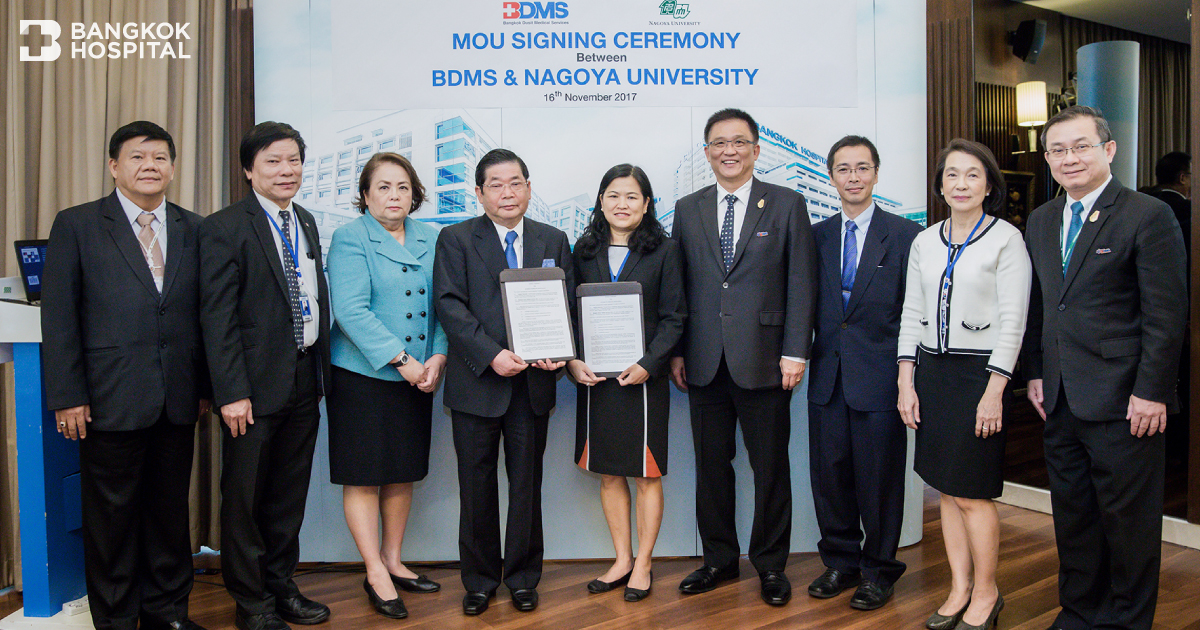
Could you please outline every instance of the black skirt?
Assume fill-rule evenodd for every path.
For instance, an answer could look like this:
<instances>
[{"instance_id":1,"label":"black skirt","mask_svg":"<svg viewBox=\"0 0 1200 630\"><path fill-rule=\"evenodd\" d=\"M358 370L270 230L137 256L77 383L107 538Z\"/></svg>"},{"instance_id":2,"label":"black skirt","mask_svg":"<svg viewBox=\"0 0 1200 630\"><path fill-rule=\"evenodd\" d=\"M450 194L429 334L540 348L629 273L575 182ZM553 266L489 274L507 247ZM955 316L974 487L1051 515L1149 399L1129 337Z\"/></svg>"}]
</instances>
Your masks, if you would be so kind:
<instances>
[{"instance_id":1,"label":"black skirt","mask_svg":"<svg viewBox=\"0 0 1200 630\"><path fill-rule=\"evenodd\" d=\"M992 499L1001 496L1003 488L1003 461L1007 429L1002 426L1000 433L984 438L975 436L977 407L986 389L991 374L986 368L989 357L985 355L937 354L919 350L914 382L919 402L919 422L916 434L914 469L926 483L943 494L961 498Z\"/></svg>"},{"instance_id":2,"label":"black skirt","mask_svg":"<svg viewBox=\"0 0 1200 630\"><path fill-rule=\"evenodd\" d=\"M433 396L406 382L394 382L363 375L334 366L332 370L333 392L327 399L330 471L331 482L338 485L375 486L419 481L427 475L430 446Z\"/></svg>"},{"instance_id":3,"label":"black skirt","mask_svg":"<svg viewBox=\"0 0 1200 630\"><path fill-rule=\"evenodd\" d=\"M670 405L668 380L664 377L653 377L641 385L620 386L614 377L590 387L578 384L577 409L577 430L575 461L580 467L595 473L628 477L661 477L667 473L668 422Z\"/></svg>"}]
</instances>

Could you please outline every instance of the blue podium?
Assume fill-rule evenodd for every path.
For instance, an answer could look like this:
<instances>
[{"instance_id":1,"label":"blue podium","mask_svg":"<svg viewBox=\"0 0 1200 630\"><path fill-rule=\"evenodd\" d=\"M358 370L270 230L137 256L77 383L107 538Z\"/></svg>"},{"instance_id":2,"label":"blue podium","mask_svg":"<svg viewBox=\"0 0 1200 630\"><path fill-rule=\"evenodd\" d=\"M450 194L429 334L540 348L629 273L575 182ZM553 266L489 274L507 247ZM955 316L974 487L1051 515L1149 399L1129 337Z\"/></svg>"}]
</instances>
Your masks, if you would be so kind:
<instances>
[{"instance_id":1,"label":"blue podium","mask_svg":"<svg viewBox=\"0 0 1200 630\"><path fill-rule=\"evenodd\" d=\"M45 391L42 384L40 310L37 306L0 301L0 361L14 360L16 421L24 617L51 617L62 611L62 604L85 596L84 566L78 444L64 438L56 431L54 413L46 410Z\"/></svg>"}]
</instances>

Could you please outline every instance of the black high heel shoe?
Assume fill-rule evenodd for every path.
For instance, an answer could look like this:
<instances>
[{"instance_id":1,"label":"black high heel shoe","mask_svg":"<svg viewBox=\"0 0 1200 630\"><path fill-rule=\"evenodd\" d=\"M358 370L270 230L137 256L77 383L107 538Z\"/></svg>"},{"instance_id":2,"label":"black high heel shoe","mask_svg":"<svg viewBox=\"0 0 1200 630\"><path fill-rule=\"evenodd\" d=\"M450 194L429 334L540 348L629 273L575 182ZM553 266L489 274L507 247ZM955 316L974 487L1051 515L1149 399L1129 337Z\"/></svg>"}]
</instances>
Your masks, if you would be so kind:
<instances>
[{"instance_id":1,"label":"black high heel shoe","mask_svg":"<svg viewBox=\"0 0 1200 630\"><path fill-rule=\"evenodd\" d=\"M988 628L994 628L998 626L998 616L1004 606L1004 602L1003 597L998 595L997 600L991 612L982 625L977 626L966 623L965 620L960 620L955 630L985 630Z\"/></svg>"},{"instance_id":2,"label":"black high heel shoe","mask_svg":"<svg viewBox=\"0 0 1200 630\"><path fill-rule=\"evenodd\" d=\"M603 582L598 578L593 580L587 584L587 589L589 593L596 594L608 592L626 584L632 575L632 568L628 573L612 582Z\"/></svg>"},{"instance_id":3,"label":"black high heel shoe","mask_svg":"<svg viewBox=\"0 0 1200 630\"><path fill-rule=\"evenodd\" d=\"M408 612L403 602L399 596L391 600L383 600L375 591L368 580L365 577L363 585L370 602L376 612L386 617L394 619L403 619L408 616Z\"/></svg>"},{"instance_id":4,"label":"black high heel shoe","mask_svg":"<svg viewBox=\"0 0 1200 630\"><path fill-rule=\"evenodd\" d=\"M627 585L624 591L624 600L628 602L637 602L647 598L651 591L653 579L653 572L650 570L650 575L651 585L645 590L633 588L628 586Z\"/></svg>"},{"instance_id":5,"label":"black high heel shoe","mask_svg":"<svg viewBox=\"0 0 1200 630\"><path fill-rule=\"evenodd\" d=\"M954 614L949 616L941 614L935 611L926 621L925 627L931 630L954 630L970 605L970 598L968 602L958 611Z\"/></svg>"}]
</instances>

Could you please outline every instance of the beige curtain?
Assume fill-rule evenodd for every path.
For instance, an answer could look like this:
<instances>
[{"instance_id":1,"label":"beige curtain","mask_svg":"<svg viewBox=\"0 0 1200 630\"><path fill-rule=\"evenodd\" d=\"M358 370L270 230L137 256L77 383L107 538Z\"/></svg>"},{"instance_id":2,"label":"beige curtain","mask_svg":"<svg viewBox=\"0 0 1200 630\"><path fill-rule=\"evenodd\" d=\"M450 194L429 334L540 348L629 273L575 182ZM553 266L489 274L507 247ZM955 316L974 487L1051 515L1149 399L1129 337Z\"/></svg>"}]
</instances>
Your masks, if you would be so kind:
<instances>
[{"instance_id":1,"label":"beige curtain","mask_svg":"<svg viewBox=\"0 0 1200 630\"><path fill-rule=\"evenodd\" d=\"M20 238L46 238L57 210L107 195L114 187L106 166L108 137L121 125L141 118L159 123L173 135L178 152L175 175L167 199L205 216L228 203L226 161L231 154L226 135L226 18L229 0L6 0L0 4L0 46L5 53L0 65L0 93L4 102L3 126L0 130L0 167L4 213L0 228L0 241L4 245L0 271L4 276L15 274L14 253L9 243ZM182 46L189 59L70 59L70 23L165 22L190 24ZM19 536L16 526L14 419L12 409L11 368L5 368L2 395L4 419L0 431L0 588L19 582ZM193 478L193 544L214 545L219 536L216 520L219 436L214 418L200 424ZM17 46L30 44L16 29L20 19L53 19L61 25L62 56L54 62L20 62Z\"/></svg>"},{"instance_id":2,"label":"beige curtain","mask_svg":"<svg viewBox=\"0 0 1200 630\"><path fill-rule=\"evenodd\" d=\"M1190 112L1190 46L1089 21L1062 16L1064 51L1064 83L1068 72L1077 71L1075 52L1079 47L1096 42L1120 40L1140 42L1140 56L1138 168L1138 181L1124 183L1135 188L1154 184L1154 165L1159 158L1171 151L1187 151L1191 141Z\"/></svg>"}]
</instances>

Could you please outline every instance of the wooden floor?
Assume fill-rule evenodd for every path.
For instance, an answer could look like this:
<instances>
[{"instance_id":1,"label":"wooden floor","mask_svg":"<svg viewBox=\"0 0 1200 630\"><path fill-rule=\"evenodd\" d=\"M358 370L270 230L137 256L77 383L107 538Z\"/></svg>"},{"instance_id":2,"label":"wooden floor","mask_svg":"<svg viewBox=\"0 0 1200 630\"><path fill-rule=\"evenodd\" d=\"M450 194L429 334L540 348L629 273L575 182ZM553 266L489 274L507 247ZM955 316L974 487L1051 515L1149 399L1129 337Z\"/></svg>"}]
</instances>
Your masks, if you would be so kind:
<instances>
[{"instance_id":1,"label":"wooden floor","mask_svg":"<svg viewBox=\"0 0 1200 630\"><path fill-rule=\"evenodd\" d=\"M455 569L429 569L429 576L444 585L440 594L403 596L411 616L405 620L389 620L372 613L362 589L363 574L344 572L352 567L308 571L296 578L305 594L332 607L333 619L314 628L333 630L410 628L433 629L647 629L706 628L721 629L778 628L870 630L922 627L925 619L944 599L949 577L940 532L936 495L930 490L925 499L925 537L920 544L901 550L899 558L908 564L908 571L897 584L895 598L879 611L861 612L848 608L849 592L831 600L813 600L804 589L823 569L816 553L794 554L786 571L796 591L790 605L777 608L764 605L758 595L759 582L748 562L742 561L742 579L705 594L685 597L676 590L680 580L699 564L695 558L656 560L654 590L647 600L634 604L623 602L620 591L589 596L583 586L607 568L603 561L548 562L539 589L542 604L535 613L518 613L510 606L507 591L502 588L489 610L481 617L465 617L460 613L463 590ZM1008 603L999 620L1000 629L1041 630L1049 626L1057 611L1056 579L1057 563L1050 516L999 504L1001 520L1000 589ZM1200 630L1200 551L1164 544L1156 630ZM199 577L191 598L191 618L210 630L233 629L233 604L216 577ZM21 606L19 595L0 596L0 618Z\"/></svg>"}]
</instances>

